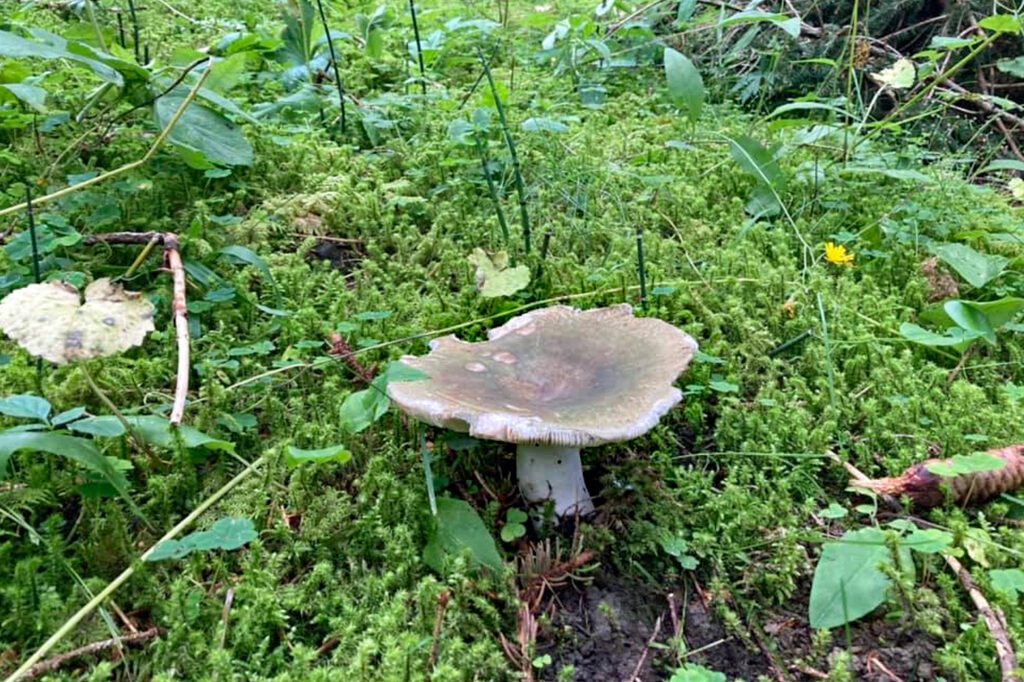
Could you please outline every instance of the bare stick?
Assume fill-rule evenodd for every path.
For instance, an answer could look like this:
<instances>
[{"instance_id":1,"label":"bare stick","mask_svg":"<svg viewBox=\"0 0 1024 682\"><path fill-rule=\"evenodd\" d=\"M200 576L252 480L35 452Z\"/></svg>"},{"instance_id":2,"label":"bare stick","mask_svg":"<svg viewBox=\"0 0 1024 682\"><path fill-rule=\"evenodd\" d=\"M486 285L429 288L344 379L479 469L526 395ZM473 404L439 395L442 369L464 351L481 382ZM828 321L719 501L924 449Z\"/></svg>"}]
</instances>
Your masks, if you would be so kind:
<instances>
[{"instance_id":1,"label":"bare stick","mask_svg":"<svg viewBox=\"0 0 1024 682\"><path fill-rule=\"evenodd\" d=\"M1007 632L1006 620L1000 608L991 606L985 597L975 584L971 575L960 563L956 558L946 555L944 557L948 566L955 572L961 584L984 619L994 641L1001 670L1001 679L1005 682L1019 682L1021 678L1018 673L1018 661Z\"/></svg>"},{"instance_id":2,"label":"bare stick","mask_svg":"<svg viewBox=\"0 0 1024 682\"><path fill-rule=\"evenodd\" d=\"M447 608L450 600L450 592L446 590L439 594L435 623L433 631L433 642L428 662L427 670L428 674L432 673L438 658L440 647L440 641L442 630Z\"/></svg>"},{"instance_id":3,"label":"bare stick","mask_svg":"<svg viewBox=\"0 0 1024 682\"><path fill-rule=\"evenodd\" d=\"M133 634L92 643L59 655L37 664L24 673L21 679L26 680L34 679L57 670L68 662L80 657L100 653L121 645L130 644L141 644L159 636L160 630L155 626L144 631Z\"/></svg>"},{"instance_id":4,"label":"bare stick","mask_svg":"<svg viewBox=\"0 0 1024 682\"><path fill-rule=\"evenodd\" d=\"M185 273L179 250L178 237L171 232L164 235L164 244L166 261L173 278L173 300L172 305L175 323L178 355L177 376L174 400L169 422L176 427L182 423L189 385L190 359L189 349L190 343L187 314Z\"/></svg>"},{"instance_id":5,"label":"bare stick","mask_svg":"<svg viewBox=\"0 0 1024 682\"><path fill-rule=\"evenodd\" d=\"M171 119L143 157L139 159L80 183L72 185L52 193L35 198L32 202L36 205L50 202L77 191L125 173L146 164L164 144L198 93L211 71L206 69L180 105ZM27 203L21 203L0 210L0 217L8 215L24 210L28 207Z\"/></svg>"},{"instance_id":6,"label":"bare stick","mask_svg":"<svg viewBox=\"0 0 1024 682\"><path fill-rule=\"evenodd\" d=\"M656 620L653 633L646 643L643 649L640 657L630 677L628 678L629 682L639 682L641 672L651 647L656 640L660 632L663 617L659 616Z\"/></svg>"}]
</instances>

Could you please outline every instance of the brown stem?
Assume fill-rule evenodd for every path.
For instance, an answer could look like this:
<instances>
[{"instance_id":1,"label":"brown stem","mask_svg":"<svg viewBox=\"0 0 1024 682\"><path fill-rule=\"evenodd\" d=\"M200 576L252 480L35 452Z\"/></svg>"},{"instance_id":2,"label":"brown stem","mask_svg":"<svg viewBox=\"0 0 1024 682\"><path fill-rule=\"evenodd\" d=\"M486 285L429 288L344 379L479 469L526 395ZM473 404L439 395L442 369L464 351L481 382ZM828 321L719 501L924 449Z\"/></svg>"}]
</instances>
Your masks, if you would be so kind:
<instances>
[{"instance_id":1,"label":"brown stem","mask_svg":"<svg viewBox=\"0 0 1024 682\"><path fill-rule=\"evenodd\" d=\"M128 245L133 244L147 245L153 243L162 245L165 255L165 264L172 274L173 287L172 310L175 324L178 356L176 385L171 414L169 420L172 425L177 426L182 423L189 385L190 361L190 339L187 316L186 277L180 253L179 237L175 233L141 232L114 232L87 236L83 243L90 245L99 243Z\"/></svg>"},{"instance_id":2,"label":"brown stem","mask_svg":"<svg viewBox=\"0 0 1024 682\"><path fill-rule=\"evenodd\" d=\"M975 584L971 575L960 563L957 559L945 554L946 563L956 574L961 584L984 619L987 627L994 640L1001 671L1001 679L1005 682L1019 682L1021 678L1017 672L1018 662L1010 639L1007 633L1006 620L1000 608L991 606L985 597Z\"/></svg>"},{"instance_id":3,"label":"brown stem","mask_svg":"<svg viewBox=\"0 0 1024 682\"><path fill-rule=\"evenodd\" d=\"M653 633L646 643L642 651L639 659L630 677L628 678L629 682L638 682L641 680L640 675L652 644L656 641L658 635L659 635L662 623L662 618L660 615L655 622Z\"/></svg>"},{"instance_id":4,"label":"brown stem","mask_svg":"<svg viewBox=\"0 0 1024 682\"><path fill-rule=\"evenodd\" d=\"M428 674L432 673L436 664L439 655L441 635L446 612L451 596L449 591L445 590L439 594L435 622L433 632L433 641L427 667Z\"/></svg>"},{"instance_id":5,"label":"brown stem","mask_svg":"<svg viewBox=\"0 0 1024 682\"><path fill-rule=\"evenodd\" d=\"M172 305L175 321L178 357L176 388L171 414L169 420L172 425L179 426L183 419L189 384L190 360L190 342L187 313L185 273L179 250L178 236L168 232L163 239L167 264L171 271L173 279L173 300Z\"/></svg>"},{"instance_id":6,"label":"brown stem","mask_svg":"<svg viewBox=\"0 0 1024 682\"><path fill-rule=\"evenodd\" d=\"M141 644L159 636L160 630L156 627L152 627L144 631L137 633L92 643L46 660L34 665L22 676L21 680L31 680L60 669L63 665L79 657L95 654L126 644Z\"/></svg>"}]
</instances>

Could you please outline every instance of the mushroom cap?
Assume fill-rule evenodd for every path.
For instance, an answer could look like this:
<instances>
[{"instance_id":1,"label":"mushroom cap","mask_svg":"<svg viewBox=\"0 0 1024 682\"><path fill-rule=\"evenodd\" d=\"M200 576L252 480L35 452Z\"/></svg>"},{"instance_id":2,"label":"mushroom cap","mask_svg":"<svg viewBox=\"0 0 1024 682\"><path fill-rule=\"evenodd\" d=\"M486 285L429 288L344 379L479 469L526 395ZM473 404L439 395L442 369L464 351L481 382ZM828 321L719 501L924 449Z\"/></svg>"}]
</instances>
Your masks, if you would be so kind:
<instances>
[{"instance_id":1,"label":"mushroom cap","mask_svg":"<svg viewBox=\"0 0 1024 682\"><path fill-rule=\"evenodd\" d=\"M431 342L428 356L404 356L401 362L426 374L428 379L388 383L388 395L403 411L425 422L485 439L516 443L582 447L629 440L649 431L665 413L680 401L683 394L671 384L690 362L698 346L690 336L666 322L651 318L635 318L631 306L625 305L582 311L566 306L555 306L526 313L489 332L487 342L467 343L449 335Z\"/></svg>"}]
</instances>

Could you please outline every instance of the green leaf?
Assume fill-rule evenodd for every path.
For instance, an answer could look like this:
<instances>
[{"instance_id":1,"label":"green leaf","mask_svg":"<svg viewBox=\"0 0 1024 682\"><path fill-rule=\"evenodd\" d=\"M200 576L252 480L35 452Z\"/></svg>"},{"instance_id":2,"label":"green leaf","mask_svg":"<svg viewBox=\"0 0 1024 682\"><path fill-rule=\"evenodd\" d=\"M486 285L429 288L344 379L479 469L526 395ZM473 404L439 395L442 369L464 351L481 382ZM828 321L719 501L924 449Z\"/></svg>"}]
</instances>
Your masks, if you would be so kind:
<instances>
[{"instance_id":1,"label":"green leaf","mask_svg":"<svg viewBox=\"0 0 1024 682\"><path fill-rule=\"evenodd\" d=\"M521 125L522 129L527 132L538 132L565 133L569 131L569 127L563 123L553 119L540 117L526 119Z\"/></svg>"},{"instance_id":2,"label":"green leaf","mask_svg":"<svg viewBox=\"0 0 1024 682\"><path fill-rule=\"evenodd\" d=\"M991 344L996 344L995 332L984 311L967 302L956 300L946 301L943 307L948 316L961 328L975 336L983 338Z\"/></svg>"},{"instance_id":3,"label":"green leaf","mask_svg":"<svg viewBox=\"0 0 1024 682\"><path fill-rule=\"evenodd\" d=\"M956 328L949 329L945 335L940 335L911 323L902 323L899 329L901 335L908 341L930 347L950 347L968 343L978 337L962 329Z\"/></svg>"},{"instance_id":4,"label":"green leaf","mask_svg":"<svg viewBox=\"0 0 1024 682\"><path fill-rule=\"evenodd\" d=\"M668 682L727 682L727 676L720 672L711 670L703 666L696 664L688 663L679 668L677 668Z\"/></svg>"},{"instance_id":5,"label":"green leaf","mask_svg":"<svg viewBox=\"0 0 1024 682\"><path fill-rule=\"evenodd\" d=\"M906 547L915 551L928 554L932 554L937 553L952 545L954 539L952 534L939 529L915 529L909 535L899 541L902 547Z\"/></svg>"},{"instance_id":6,"label":"green leaf","mask_svg":"<svg viewBox=\"0 0 1024 682\"><path fill-rule=\"evenodd\" d=\"M0 399L0 413L8 417L34 419L42 422L49 423L48 418L52 408L51 404L43 398L27 394L21 394Z\"/></svg>"},{"instance_id":7,"label":"green leaf","mask_svg":"<svg viewBox=\"0 0 1024 682\"><path fill-rule=\"evenodd\" d=\"M771 151L755 140L749 137L742 136L737 138L729 138L730 148L730 153L742 170L756 179L759 184L778 190L782 189L786 183L786 178L777 160Z\"/></svg>"},{"instance_id":8,"label":"green leaf","mask_svg":"<svg viewBox=\"0 0 1024 682\"><path fill-rule=\"evenodd\" d=\"M58 415L54 416L51 423L55 427L61 426L67 424L80 418L86 411L84 407L80 406L60 413Z\"/></svg>"},{"instance_id":9,"label":"green leaf","mask_svg":"<svg viewBox=\"0 0 1024 682\"><path fill-rule=\"evenodd\" d=\"M243 518L222 518L215 523L207 530L194 532L178 540L167 540L158 544L144 559L148 562L152 562L170 559L180 559L195 551L207 551L218 549L231 551L236 550L257 539L258 535L251 520Z\"/></svg>"},{"instance_id":10,"label":"green leaf","mask_svg":"<svg viewBox=\"0 0 1024 682\"><path fill-rule=\"evenodd\" d=\"M443 571L443 559L445 555L458 554L467 549L475 565L488 567L496 571L502 571L503 564L494 541L477 512L463 500L442 497L437 499L436 525L424 551L424 560L430 567L439 572Z\"/></svg>"},{"instance_id":11,"label":"green leaf","mask_svg":"<svg viewBox=\"0 0 1024 682\"><path fill-rule=\"evenodd\" d=\"M892 552L886 542L886 532L876 528L866 528L847 532L839 541L825 544L813 578L809 607L809 620L812 628L834 628L857 619L871 612L885 600L890 580L879 568L893 566ZM901 547L901 565L910 566L909 551Z\"/></svg>"},{"instance_id":12,"label":"green leaf","mask_svg":"<svg viewBox=\"0 0 1024 682\"><path fill-rule=\"evenodd\" d=\"M997 330L1005 328L1024 308L1024 298L1005 297L994 301L985 302L963 301L984 312L984 313L992 327ZM944 309L944 305L937 305L924 309L919 316L921 320L933 325L943 327L952 326L954 322Z\"/></svg>"},{"instance_id":13,"label":"green leaf","mask_svg":"<svg viewBox=\"0 0 1024 682\"><path fill-rule=\"evenodd\" d=\"M40 87L23 83L0 83L0 87L11 93L11 95L38 113L46 113L45 99L47 95L46 90Z\"/></svg>"},{"instance_id":14,"label":"green leaf","mask_svg":"<svg viewBox=\"0 0 1024 682\"><path fill-rule=\"evenodd\" d=\"M1024 172L1024 162L1014 159L998 159L991 162L977 172L979 174L989 172L1007 170ZM1024 56L1020 59L1024 60Z\"/></svg>"},{"instance_id":15,"label":"green leaf","mask_svg":"<svg viewBox=\"0 0 1024 682\"><path fill-rule=\"evenodd\" d=\"M1024 571L1017 569L993 569L988 572L990 582L993 589L1002 594L1015 601L1019 598L1020 594L1024 594Z\"/></svg>"},{"instance_id":16,"label":"green leaf","mask_svg":"<svg viewBox=\"0 0 1024 682\"><path fill-rule=\"evenodd\" d=\"M699 118L705 98L705 88L701 75L689 58L671 48L666 47L664 51L664 66L669 96L675 106L685 111L691 122L696 122Z\"/></svg>"},{"instance_id":17,"label":"green leaf","mask_svg":"<svg viewBox=\"0 0 1024 682\"><path fill-rule=\"evenodd\" d=\"M888 67L874 74L871 74L871 78L877 83L885 87L895 90L901 90L909 88L914 84L916 77L916 68L914 64L911 60L905 58L901 58Z\"/></svg>"},{"instance_id":18,"label":"green leaf","mask_svg":"<svg viewBox=\"0 0 1024 682\"><path fill-rule=\"evenodd\" d=\"M355 392L346 397L339 411L340 420L342 429L351 434L355 434L364 430L374 423L388 411L390 403L384 392L374 387Z\"/></svg>"},{"instance_id":19,"label":"green leaf","mask_svg":"<svg viewBox=\"0 0 1024 682\"><path fill-rule=\"evenodd\" d=\"M123 435L125 431L124 425L118 419L109 417L90 417L73 422L67 426L73 431L100 437L115 437Z\"/></svg>"},{"instance_id":20,"label":"green leaf","mask_svg":"<svg viewBox=\"0 0 1024 682\"><path fill-rule=\"evenodd\" d=\"M428 379L429 375L418 369L409 366L399 361L390 362L383 375L385 378L385 383L398 382L415 381Z\"/></svg>"},{"instance_id":21,"label":"green leaf","mask_svg":"<svg viewBox=\"0 0 1024 682\"><path fill-rule=\"evenodd\" d=\"M1021 31L1021 24L1020 19L1011 15L997 14L981 19L977 24L982 28L999 33L1015 33Z\"/></svg>"},{"instance_id":22,"label":"green leaf","mask_svg":"<svg viewBox=\"0 0 1024 682\"><path fill-rule=\"evenodd\" d=\"M253 150L250 144L233 123L220 114L193 101L170 134L168 140L183 149L198 154L201 160L214 164L229 166L251 166L253 162ZM177 110L187 97L187 88L179 87L154 102L154 114L158 127L162 130L166 128Z\"/></svg>"},{"instance_id":23,"label":"green leaf","mask_svg":"<svg viewBox=\"0 0 1024 682\"><path fill-rule=\"evenodd\" d=\"M950 478L962 475L970 475L999 470L1006 466L1006 461L985 452L978 452L970 455L955 455L950 459L926 465L927 470L937 475Z\"/></svg>"},{"instance_id":24,"label":"green leaf","mask_svg":"<svg viewBox=\"0 0 1024 682\"><path fill-rule=\"evenodd\" d=\"M833 519L843 518L848 515L848 510L835 502L831 502L828 507L820 511L819 514L822 518Z\"/></svg>"},{"instance_id":25,"label":"green leaf","mask_svg":"<svg viewBox=\"0 0 1024 682\"><path fill-rule=\"evenodd\" d=\"M286 462L288 466L293 468L305 463L321 464L327 462L348 463L353 455L342 445L335 445L324 448L311 450L301 449L289 445L286 454Z\"/></svg>"},{"instance_id":26,"label":"green leaf","mask_svg":"<svg viewBox=\"0 0 1024 682\"><path fill-rule=\"evenodd\" d=\"M66 59L85 65L104 80L119 87L124 86L124 80L118 71L97 60L68 51L68 41L52 33L36 29L35 34L36 40L30 40L10 32L0 30L0 57L22 58L27 57L46 59Z\"/></svg>"},{"instance_id":27,"label":"green leaf","mask_svg":"<svg viewBox=\"0 0 1024 682\"><path fill-rule=\"evenodd\" d=\"M23 450L44 452L66 458L95 473L112 486L140 518L142 514L128 493L128 483L123 473L114 466L111 458L104 457L89 440L50 432L6 432L0 433L0 481L6 476L7 462L14 453Z\"/></svg>"},{"instance_id":28,"label":"green leaf","mask_svg":"<svg viewBox=\"0 0 1024 682\"><path fill-rule=\"evenodd\" d=\"M1003 273L1009 263L1008 259L1001 256L983 254L964 244L942 244L932 249L934 253L953 268L969 283L974 287L980 288Z\"/></svg>"},{"instance_id":29,"label":"green leaf","mask_svg":"<svg viewBox=\"0 0 1024 682\"><path fill-rule=\"evenodd\" d=\"M500 535L503 542L510 543L525 535L526 531L525 525L521 523L507 522L501 529Z\"/></svg>"}]
</instances>

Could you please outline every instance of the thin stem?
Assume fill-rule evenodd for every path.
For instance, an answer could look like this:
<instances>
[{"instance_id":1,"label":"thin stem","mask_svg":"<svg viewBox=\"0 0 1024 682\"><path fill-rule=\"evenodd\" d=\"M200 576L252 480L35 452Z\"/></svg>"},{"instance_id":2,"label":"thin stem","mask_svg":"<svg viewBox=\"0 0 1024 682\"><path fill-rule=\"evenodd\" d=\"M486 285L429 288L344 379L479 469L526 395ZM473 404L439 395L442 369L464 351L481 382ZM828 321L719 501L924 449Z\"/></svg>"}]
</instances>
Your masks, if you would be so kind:
<instances>
[{"instance_id":1,"label":"thin stem","mask_svg":"<svg viewBox=\"0 0 1024 682\"><path fill-rule=\"evenodd\" d=\"M132 25L133 43L133 51L137 63L140 63L139 42L140 44L140 32L139 23L136 10L134 3L134 0L127 0Z\"/></svg>"},{"instance_id":2,"label":"thin stem","mask_svg":"<svg viewBox=\"0 0 1024 682\"><path fill-rule=\"evenodd\" d=\"M98 44L105 53L107 50L106 44L101 30L95 15L93 4L93 0L86 0L85 4L85 8L88 19L94 30Z\"/></svg>"},{"instance_id":3,"label":"thin stem","mask_svg":"<svg viewBox=\"0 0 1024 682\"><path fill-rule=\"evenodd\" d=\"M144 441L117 406L97 384L85 364L81 364L81 369L86 381L90 388L121 424L140 450L145 453L150 454L149 450Z\"/></svg>"},{"instance_id":4,"label":"thin stem","mask_svg":"<svg viewBox=\"0 0 1024 682\"><path fill-rule=\"evenodd\" d=\"M526 194L521 171L521 167L514 140L510 132L505 114L505 110L489 67L488 61L478 47L477 52L492 94L505 141L510 153L520 209L520 218L523 230L524 248L525 253L529 254L531 250L531 231L526 199Z\"/></svg>"},{"instance_id":5,"label":"thin stem","mask_svg":"<svg viewBox=\"0 0 1024 682\"><path fill-rule=\"evenodd\" d=\"M817 295L817 305L819 313L822 331L822 339L824 344L829 392L830 398L830 403L833 410L837 410L837 402L834 377L831 348L831 344L823 302L820 292Z\"/></svg>"},{"instance_id":6,"label":"thin stem","mask_svg":"<svg viewBox=\"0 0 1024 682\"><path fill-rule=\"evenodd\" d=\"M178 108L174 115L143 157L139 159L80 183L62 189L35 199L35 204L47 203L64 197L79 190L87 188L113 177L119 176L147 163L165 143L171 133L195 98L211 72L210 69L206 69ZM27 202L10 206L0 210L0 218L28 208Z\"/></svg>"},{"instance_id":7,"label":"thin stem","mask_svg":"<svg viewBox=\"0 0 1024 682\"><path fill-rule=\"evenodd\" d=\"M152 252L155 246L159 244L161 240L159 235L154 235L139 254L126 272L122 275L121 279L130 279L135 273L148 258Z\"/></svg>"},{"instance_id":8,"label":"thin stem","mask_svg":"<svg viewBox=\"0 0 1024 682\"><path fill-rule=\"evenodd\" d=\"M643 244L643 235L641 230L637 228L636 235L637 257L639 279L641 308L645 311L647 310L647 298L646 277Z\"/></svg>"},{"instance_id":9,"label":"thin stem","mask_svg":"<svg viewBox=\"0 0 1024 682\"><path fill-rule=\"evenodd\" d=\"M34 212L31 193L31 185L27 181L25 186L26 194L27 220L30 235L33 263L33 270L35 283L41 283L41 278L37 237L34 216Z\"/></svg>"},{"instance_id":10,"label":"thin stem","mask_svg":"<svg viewBox=\"0 0 1024 682\"><path fill-rule=\"evenodd\" d=\"M21 678L84 619L104 602L110 595L131 578L135 571L134 566L129 566L68 620L8 678L6 682L15 682ZM151 546L141 555L140 560L144 562L161 543L173 539L211 507L264 463L264 457L262 456L238 474L205 500L161 538L158 542Z\"/></svg>"},{"instance_id":11,"label":"thin stem","mask_svg":"<svg viewBox=\"0 0 1024 682\"><path fill-rule=\"evenodd\" d=\"M475 133L474 137L481 162L482 167L482 171L487 183L489 194L493 204L506 248L510 248L511 244L511 238L504 212L502 208L495 184L491 176L488 165L489 159L487 155L486 148L479 133Z\"/></svg>"},{"instance_id":12,"label":"thin stem","mask_svg":"<svg viewBox=\"0 0 1024 682\"><path fill-rule=\"evenodd\" d=\"M426 95L427 90L426 85L425 69L422 51L420 34L415 4L415 0L409 0L409 5L412 24L414 32L414 37L417 50L418 65L420 73L420 81L422 94Z\"/></svg>"},{"instance_id":13,"label":"thin stem","mask_svg":"<svg viewBox=\"0 0 1024 682\"><path fill-rule=\"evenodd\" d=\"M320 18L326 35L329 53L331 58L331 63L335 82L339 98L340 116L340 130L342 134L345 134L347 126L345 98L338 62L328 21L321 0L317 0L317 5Z\"/></svg>"}]
</instances>

